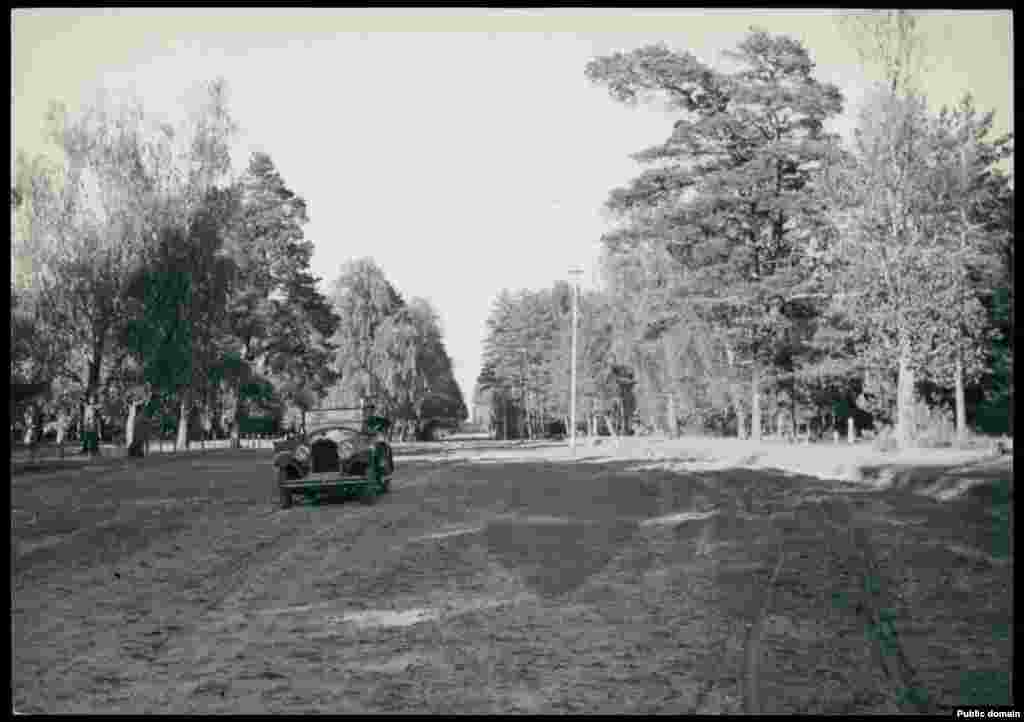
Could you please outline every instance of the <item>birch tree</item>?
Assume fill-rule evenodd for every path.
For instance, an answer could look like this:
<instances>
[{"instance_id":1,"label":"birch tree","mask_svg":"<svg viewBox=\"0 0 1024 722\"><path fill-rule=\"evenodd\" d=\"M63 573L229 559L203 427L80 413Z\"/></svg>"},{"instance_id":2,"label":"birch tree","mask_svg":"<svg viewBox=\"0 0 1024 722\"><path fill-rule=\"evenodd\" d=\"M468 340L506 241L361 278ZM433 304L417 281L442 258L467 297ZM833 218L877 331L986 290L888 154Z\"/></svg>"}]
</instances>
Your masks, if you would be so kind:
<instances>
[{"instance_id":1,"label":"birch tree","mask_svg":"<svg viewBox=\"0 0 1024 722\"><path fill-rule=\"evenodd\" d=\"M967 410L965 386L979 381L989 364L986 352L991 348L990 327L981 298L998 286L1000 258L991 252L993 244L985 235L1004 233L1003 229L992 227L989 209L1006 179L995 168L998 162L1012 155L1011 135L989 140L994 113L978 113L969 93L953 108L943 108L935 121L932 154L929 164L934 182L932 186L937 212L947 214L942 243L937 244L937 281L933 287L936 299L931 374L937 381L954 389L957 434L962 441L967 433Z\"/></svg>"}]
</instances>

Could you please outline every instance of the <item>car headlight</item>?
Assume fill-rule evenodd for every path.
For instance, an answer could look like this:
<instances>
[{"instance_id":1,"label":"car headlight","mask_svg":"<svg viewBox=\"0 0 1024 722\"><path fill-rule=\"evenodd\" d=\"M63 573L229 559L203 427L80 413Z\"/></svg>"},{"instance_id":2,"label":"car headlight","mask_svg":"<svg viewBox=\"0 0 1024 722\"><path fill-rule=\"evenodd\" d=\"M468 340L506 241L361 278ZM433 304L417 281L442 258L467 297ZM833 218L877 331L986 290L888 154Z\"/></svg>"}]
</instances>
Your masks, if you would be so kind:
<instances>
[{"instance_id":1,"label":"car headlight","mask_svg":"<svg viewBox=\"0 0 1024 722\"><path fill-rule=\"evenodd\" d=\"M355 444L350 440L345 439L338 444L337 451L339 458L346 459L356 452Z\"/></svg>"},{"instance_id":2,"label":"car headlight","mask_svg":"<svg viewBox=\"0 0 1024 722\"><path fill-rule=\"evenodd\" d=\"M295 452L295 458L302 463L304 463L309 459L310 455L310 448L304 445L300 445Z\"/></svg>"}]
</instances>

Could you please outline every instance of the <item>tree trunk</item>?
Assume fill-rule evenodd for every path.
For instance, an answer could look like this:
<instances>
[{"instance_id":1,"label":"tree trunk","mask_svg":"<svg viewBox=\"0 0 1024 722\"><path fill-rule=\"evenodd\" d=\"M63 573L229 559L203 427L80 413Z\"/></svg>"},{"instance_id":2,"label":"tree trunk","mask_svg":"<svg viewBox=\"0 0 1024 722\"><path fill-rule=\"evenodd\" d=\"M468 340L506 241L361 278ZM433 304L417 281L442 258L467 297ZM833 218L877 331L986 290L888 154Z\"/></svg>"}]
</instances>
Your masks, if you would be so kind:
<instances>
[{"instance_id":1,"label":"tree trunk","mask_svg":"<svg viewBox=\"0 0 1024 722\"><path fill-rule=\"evenodd\" d=\"M135 420L133 428L134 440L135 444L139 446L139 454L145 457L148 453L152 432L151 419L146 415L143 403L138 403Z\"/></svg>"},{"instance_id":2,"label":"tree trunk","mask_svg":"<svg viewBox=\"0 0 1024 722\"><path fill-rule=\"evenodd\" d=\"M86 397L86 406L93 406L88 416L88 420L84 430L97 433L97 444L99 440L99 414L96 405L98 401L103 353L104 349L105 330L95 331L92 353L89 363L87 379Z\"/></svg>"},{"instance_id":3,"label":"tree trunk","mask_svg":"<svg viewBox=\"0 0 1024 722\"><path fill-rule=\"evenodd\" d=\"M737 420L737 435L739 439L743 440L747 439L746 421L744 411L741 404L737 401L734 404L734 410Z\"/></svg>"},{"instance_id":4,"label":"tree trunk","mask_svg":"<svg viewBox=\"0 0 1024 722\"><path fill-rule=\"evenodd\" d=\"M86 428L86 420L87 414L86 410L87 406L86 402L83 398L78 405L78 413L76 421L76 427L77 437L80 444L82 443L83 435Z\"/></svg>"},{"instance_id":5,"label":"tree trunk","mask_svg":"<svg viewBox=\"0 0 1024 722\"><path fill-rule=\"evenodd\" d=\"M25 443L29 449L31 459L35 459L41 437L37 430L37 419L40 415L37 406L34 402L30 402L27 408L26 421Z\"/></svg>"},{"instance_id":6,"label":"tree trunk","mask_svg":"<svg viewBox=\"0 0 1024 722\"><path fill-rule=\"evenodd\" d=\"M753 441L761 441L761 395L760 391L761 377L761 370L756 358L752 365L752 404L751 427L751 437Z\"/></svg>"},{"instance_id":7,"label":"tree trunk","mask_svg":"<svg viewBox=\"0 0 1024 722\"><path fill-rule=\"evenodd\" d=\"M30 445L35 441L37 408L35 402L30 402L26 405L24 414L25 430L23 441L24 445Z\"/></svg>"},{"instance_id":8,"label":"tree trunk","mask_svg":"<svg viewBox=\"0 0 1024 722\"><path fill-rule=\"evenodd\" d=\"M98 452L98 433L96 404L88 402L85 406L83 422L82 426L83 430L82 439L83 446L91 456ZM87 439L87 434L96 434L96 447L85 447Z\"/></svg>"},{"instance_id":9,"label":"tree trunk","mask_svg":"<svg viewBox=\"0 0 1024 722\"><path fill-rule=\"evenodd\" d=\"M962 347L963 337L961 321L963 315L965 303L964 296L963 275L957 274L957 282L958 300L961 317L956 324L955 375L956 436L958 441L963 442L967 437L966 420L966 408L964 386L963 351ZM961 229L961 249L966 249L968 242L968 221L966 208L961 205L960 212L962 224ZM967 148L961 147L961 163L966 164L965 156Z\"/></svg>"},{"instance_id":10,"label":"tree trunk","mask_svg":"<svg viewBox=\"0 0 1024 722\"><path fill-rule=\"evenodd\" d=\"M184 398L180 401L178 426L177 433L177 438L175 446L175 451L187 451L189 446L188 437L188 433L190 410L188 394L186 393Z\"/></svg>"},{"instance_id":11,"label":"tree trunk","mask_svg":"<svg viewBox=\"0 0 1024 722\"><path fill-rule=\"evenodd\" d=\"M856 439L856 432L854 419L852 415L848 417L847 428L847 439L849 444L854 444Z\"/></svg>"},{"instance_id":12,"label":"tree trunk","mask_svg":"<svg viewBox=\"0 0 1024 722\"><path fill-rule=\"evenodd\" d=\"M914 393L914 373L912 368L910 355L911 349L909 340L905 336L900 344L900 350L897 387L897 417L896 432L897 442L902 450L910 447L914 440L913 417Z\"/></svg>"},{"instance_id":13,"label":"tree trunk","mask_svg":"<svg viewBox=\"0 0 1024 722\"><path fill-rule=\"evenodd\" d=\"M676 343L670 333L662 336L664 354L666 362L667 377L665 387L668 391L668 432L671 438L678 438L678 419L676 403L676 393L678 389L678 381L682 376L682 371L679 356L676 352Z\"/></svg>"},{"instance_id":14,"label":"tree trunk","mask_svg":"<svg viewBox=\"0 0 1024 722\"><path fill-rule=\"evenodd\" d=\"M137 414L137 409L138 403L132 399L129 403L129 407L125 430L125 447L130 449L135 439L135 422Z\"/></svg>"},{"instance_id":15,"label":"tree trunk","mask_svg":"<svg viewBox=\"0 0 1024 722\"><path fill-rule=\"evenodd\" d=\"M208 398L204 405L201 418L202 418L202 438L204 441L212 438L213 422L212 401Z\"/></svg>"},{"instance_id":16,"label":"tree trunk","mask_svg":"<svg viewBox=\"0 0 1024 722\"><path fill-rule=\"evenodd\" d=\"M242 403L240 395L240 390L241 382L235 383L234 394L234 402L233 417L229 445L231 449L237 449L241 448L240 437L240 422L242 415Z\"/></svg>"},{"instance_id":17,"label":"tree trunk","mask_svg":"<svg viewBox=\"0 0 1024 722\"><path fill-rule=\"evenodd\" d=\"M964 384L964 379L962 353L958 346L957 350L955 372L955 394L956 416L956 433L958 441L963 442L967 436L966 407Z\"/></svg>"},{"instance_id":18,"label":"tree trunk","mask_svg":"<svg viewBox=\"0 0 1024 722\"><path fill-rule=\"evenodd\" d=\"M63 445L65 440L67 421L66 417L63 411L58 413L57 420L57 445L60 456L63 457Z\"/></svg>"},{"instance_id":19,"label":"tree trunk","mask_svg":"<svg viewBox=\"0 0 1024 722\"><path fill-rule=\"evenodd\" d=\"M797 402L797 384L795 372L792 376L790 388L790 433L791 441L795 441L799 429L797 413L798 409Z\"/></svg>"}]
</instances>

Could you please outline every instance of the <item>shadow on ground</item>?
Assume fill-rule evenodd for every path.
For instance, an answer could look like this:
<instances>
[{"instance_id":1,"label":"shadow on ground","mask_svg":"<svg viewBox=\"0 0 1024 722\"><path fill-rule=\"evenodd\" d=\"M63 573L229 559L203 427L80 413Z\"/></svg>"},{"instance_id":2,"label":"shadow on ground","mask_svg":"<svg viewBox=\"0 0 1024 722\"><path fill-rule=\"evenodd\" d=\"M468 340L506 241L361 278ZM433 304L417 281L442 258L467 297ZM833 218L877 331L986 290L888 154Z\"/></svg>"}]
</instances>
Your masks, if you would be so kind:
<instances>
[{"instance_id":1,"label":"shadow on ground","mask_svg":"<svg viewBox=\"0 0 1024 722\"><path fill-rule=\"evenodd\" d=\"M765 621L761 686L767 712L885 712L877 691L892 685L867 654L872 640L856 609L869 590L853 570L854 547L838 543L850 521L858 522L876 551L902 645L928 695L939 705L1009 702L1012 625L1012 473L1008 467L983 471L986 481L966 488L967 470L892 473L892 485L840 483L769 469L637 470L637 461L484 460L426 460L442 443L399 461L391 492L371 508L278 510L269 452L214 451L188 459L171 455L122 469L16 477L12 486L12 543L60 541L11 560L16 571L16 699L36 708L139 709L133 680L99 688L88 674L108 671L87 661L93 645L107 649L110 670L125 671L122 643L147 641L154 625L185 624L188 638L221 645L220 672L211 672L200 652L177 660L154 650L160 665L145 673L168 696L151 699L149 709L167 711L167 699L181 700L182 679L228 680L227 694L186 700L194 711L242 710L241 693L262 711L310 710L332 673L338 696L323 702L322 711L488 711L505 695L524 689L535 696L532 709L679 713L735 711L746 624L759 616ZM405 628L343 629L316 610L307 619L237 628L216 620L229 609L256 618L261 610L328 603L339 611L414 608L451 601L492 600L497 606ZM367 658L389 659L419 650L444 656L445 665L383 672L366 669ZM248 673L265 674L275 667L265 686L246 687ZM791 556L778 580L772 576L783 545ZM945 502L924 492L962 490ZM129 621L134 605L149 612L143 621ZM767 603L763 591L775 584L780 593ZM82 579L93 579L92 598L83 593ZM67 641L76 623L81 649ZM490 449L515 450L517 446L491 442ZM245 659L234 659L233 644L244 648Z\"/></svg>"},{"instance_id":2,"label":"shadow on ground","mask_svg":"<svg viewBox=\"0 0 1024 722\"><path fill-rule=\"evenodd\" d=\"M450 440L437 442L420 442L408 445L397 443L393 446L395 458L412 458L437 455L448 452L462 451L476 453L483 453L491 451L512 452L528 450L548 449L566 446L565 442L552 440L524 441L470 440Z\"/></svg>"}]
</instances>

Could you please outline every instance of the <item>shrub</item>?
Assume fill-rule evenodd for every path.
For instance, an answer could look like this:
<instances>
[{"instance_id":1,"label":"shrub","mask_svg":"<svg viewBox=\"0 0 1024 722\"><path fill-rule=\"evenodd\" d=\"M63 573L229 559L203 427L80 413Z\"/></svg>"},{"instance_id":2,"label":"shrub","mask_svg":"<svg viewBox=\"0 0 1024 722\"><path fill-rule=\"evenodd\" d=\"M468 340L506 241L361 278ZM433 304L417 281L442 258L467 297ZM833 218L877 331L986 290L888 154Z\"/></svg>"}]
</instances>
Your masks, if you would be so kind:
<instances>
[{"instance_id":1,"label":"shrub","mask_svg":"<svg viewBox=\"0 0 1024 722\"><path fill-rule=\"evenodd\" d=\"M930 406L922 401L917 401L911 409L911 441L916 448L948 448L956 444L956 430L951 409L938 406ZM898 449L898 442L893 425L876 422L874 434L867 430L863 434L864 438L871 439L873 448L884 453ZM965 448L976 448L971 445Z\"/></svg>"},{"instance_id":2,"label":"shrub","mask_svg":"<svg viewBox=\"0 0 1024 722\"><path fill-rule=\"evenodd\" d=\"M898 450L898 444L893 427L888 424L882 424L878 423L872 436L871 441L872 448L877 451L884 453L889 453Z\"/></svg>"},{"instance_id":3,"label":"shrub","mask_svg":"<svg viewBox=\"0 0 1024 722\"><path fill-rule=\"evenodd\" d=\"M952 446L956 438L956 430L951 410L939 406L929 407L925 402L917 401L912 408L913 430L912 437L917 447L924 448L943 448Z\"/></svg>"},{"instance_id":4,"label":"shrub","mask_svg":"<svg viewBox=\"0 0 1024 722\"><path fill-rule=\"evenodd\" d=\"M961 450L969 450L990 449L993 447L992 440L986 436L981 436L970 430L969 429L963 439L957 438L955 432L951 447Z\"/></svg>"}]
</instances>

